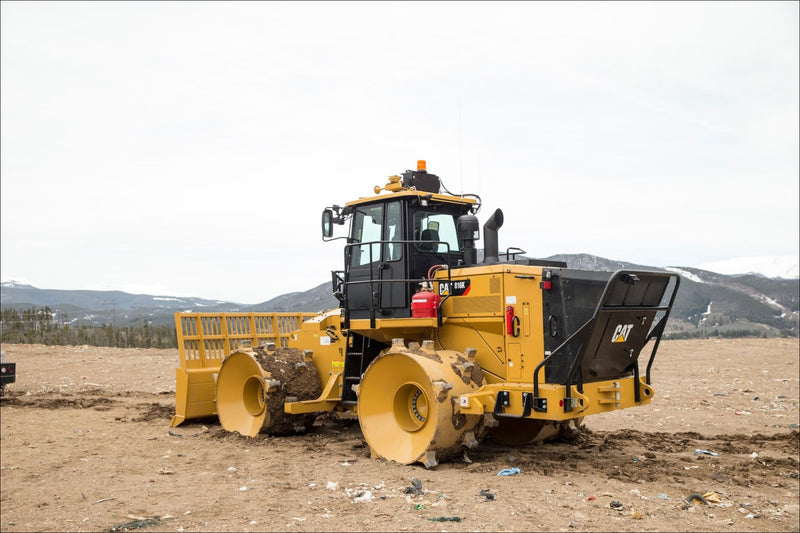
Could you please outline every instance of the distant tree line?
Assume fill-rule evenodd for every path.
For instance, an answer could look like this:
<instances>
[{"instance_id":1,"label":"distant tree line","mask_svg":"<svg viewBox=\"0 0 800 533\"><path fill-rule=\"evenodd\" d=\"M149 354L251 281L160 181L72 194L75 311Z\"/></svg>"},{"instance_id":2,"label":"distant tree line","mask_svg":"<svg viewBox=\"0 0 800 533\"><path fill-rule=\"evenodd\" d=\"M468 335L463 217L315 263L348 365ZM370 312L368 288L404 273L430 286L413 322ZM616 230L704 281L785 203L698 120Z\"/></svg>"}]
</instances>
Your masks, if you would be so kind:
<instances>
[{"instance_id":1,"label":"distant tree line","mask_svg":"<svg viewBox=\"0 0 800 533\"><path fill-rule=\"evenodd\" d=\"M127 348L177 348L177 341L174 326L153 326L143 319L141 325L118 327L106 324L100 326L72 325L65 323L56 323L53 318L55 312L46 305L42 308L31 307L19 310L11 308L4 309L0 314L0 342L16 344L74 345L85 345ZM664 335L664 339L732 338L753 337L767 337L766 332L749 329L712 330L697 328L699 329L669 332ZM783 329L780 334L785 337L794 337L797 333Z\"/></svg>"},{"instance_id":2,"label":"distant tree line","mask_svg":"<svg viewBox=\"0 0 800 533\"><path fill-rule=\"evenodd\" d=\"M669 333L665 333L664 338L666 340L698 339L717 338L768 338L767 332L747 329L735 329L720 331L716 329L710 331L698 329L696 330L687 330ZM784 333L782 336L786 337L790 335Z\"/></svg>"},{"instance_id":3,"label":"distant tree line","mask_svg":"<svg viewBox=\"0 0 800 533\"><path fill-rule=\"evenodd\" d=\"M140 325L117 327L106 324L101 326L71 325L67 323L57 323L53 320L54 312L48 307L40 308L31 307L19 310L11 308L4 309L0 314L0 339L3 343L26 344L38 343L48 345L85 345L127 348L178 348L174 326L152 326L144 319Z\"/></svg>"}]
</instances>

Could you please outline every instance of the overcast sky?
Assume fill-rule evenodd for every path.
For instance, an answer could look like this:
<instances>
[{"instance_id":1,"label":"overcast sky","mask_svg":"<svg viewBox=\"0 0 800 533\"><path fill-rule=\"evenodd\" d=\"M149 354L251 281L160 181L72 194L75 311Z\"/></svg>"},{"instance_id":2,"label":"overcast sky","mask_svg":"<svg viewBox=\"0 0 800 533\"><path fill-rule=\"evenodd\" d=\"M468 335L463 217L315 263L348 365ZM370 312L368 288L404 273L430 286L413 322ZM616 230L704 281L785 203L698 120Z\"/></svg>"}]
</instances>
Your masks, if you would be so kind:
<instances>
[{"instance_id":1,"label":"overcast sky","mask_svg":"<svg viewBox=\"0 0 800 533\"><path fill-rule=\"evenodd\" d=\"M257 3L169 2L3 2L1 17L1 278L53 289L118 289L135 293L206 297L254 304L287 292L306 290L330 279L330 270L342 268L342 241L321 242L319 221L322 208L372 194L373 187L425 160L449 190L482 196L481 224L499 206L505 213L499 248L518 246L537 258L559 253L583 253L654 266L687 266L744 256L798 254L799 211L798 2L509 3L455 2Z\"/></svg>"}]
</instances>

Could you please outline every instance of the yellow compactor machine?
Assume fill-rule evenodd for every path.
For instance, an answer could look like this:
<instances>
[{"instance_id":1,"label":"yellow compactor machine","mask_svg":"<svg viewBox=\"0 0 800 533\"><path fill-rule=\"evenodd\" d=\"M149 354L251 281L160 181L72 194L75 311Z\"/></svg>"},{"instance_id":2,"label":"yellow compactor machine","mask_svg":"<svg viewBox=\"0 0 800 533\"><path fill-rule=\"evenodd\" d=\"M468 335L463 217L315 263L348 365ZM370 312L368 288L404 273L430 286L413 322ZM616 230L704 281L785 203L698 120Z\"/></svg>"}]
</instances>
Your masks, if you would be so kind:
<instances>
[{"instance_id":1,"label":"yellow compactor machine","mask_svg":"<svg viewBox=\"0 0 800 533\"><path fill-rule=\"evenodd\" d=\"M478 445L485 436L512 447L555 437L587 416L649 403L654 395L650 372L681 278L672 272L629 270L606 272L572 269L562 262L528 259L518 247L499 253L498 236L504 214L497 208L483 225L484 250L478 250L480 198L475 195L455 195L446 190L438 176L427 172L421 160L416 170L390 177L385 187L375 186L374 195L322 210L322 240L343 239L345 268L332 272L332 289L340 307L318 314L292 313L176 313L176 323L180 356L173 427L190 418L217 416L224 429L255 437L260 431L278 436L309 430L317 415L325 411L356 415L373 456L405 464L420 462L429 467ZM347 226L346 235L335 236L334 227Z\"/></svg>"}]
</instances>

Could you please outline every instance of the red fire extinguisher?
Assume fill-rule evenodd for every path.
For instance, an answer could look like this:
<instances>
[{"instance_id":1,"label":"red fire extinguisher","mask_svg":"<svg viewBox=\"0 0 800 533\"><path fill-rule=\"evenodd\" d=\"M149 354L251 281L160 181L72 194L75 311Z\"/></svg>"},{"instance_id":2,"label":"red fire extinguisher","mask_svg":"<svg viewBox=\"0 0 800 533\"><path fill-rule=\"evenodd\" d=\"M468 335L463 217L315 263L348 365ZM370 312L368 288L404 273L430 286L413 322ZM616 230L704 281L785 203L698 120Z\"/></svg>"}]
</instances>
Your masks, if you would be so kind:
<instances>
[{"instance_id":1,"label":"red fire extinguisher","mask_svg":"<svg viewBox=\"0 0 800 533\"><path fill-rule=\"evenodd\" d=\"M513 306L506 306L506 332L508 336L518 337L520 332L520 322L519 317L515 316L514 310Z\"/></svg>"},{"instance_id":2,"label":"red fire extinguisher","mask_svg":"<svg viewBox=\"0 0 800 533\"><path fill-rule=\"evenodd\" d=\"M440 303L440 296L434 292L427 284L421 284L420 289L413 295L411 304L412 314L412 318L430 318L438 316L438 307Z\"/></svg>"}]
</instances>

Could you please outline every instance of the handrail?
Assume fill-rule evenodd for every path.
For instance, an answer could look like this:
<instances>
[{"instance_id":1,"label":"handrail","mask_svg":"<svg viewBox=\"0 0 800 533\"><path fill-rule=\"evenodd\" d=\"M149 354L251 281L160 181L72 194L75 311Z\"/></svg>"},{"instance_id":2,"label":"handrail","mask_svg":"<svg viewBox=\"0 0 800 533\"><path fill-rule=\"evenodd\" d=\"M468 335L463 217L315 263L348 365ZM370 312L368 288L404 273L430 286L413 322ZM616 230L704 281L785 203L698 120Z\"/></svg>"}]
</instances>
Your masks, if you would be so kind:
<instances>
[{"instance_id":1,"label":"handrail","mask_svg":"<svg viewBox=\"0 0 800 533\"><path fill-rule=\"evenodd\" d=\"M425 279L404 278L392 279L383 279L381 265L384 261L383 256L383 245L401 244L405 245L405 253L408 254L408 244L417 246L422 243L437 244L445 244L445 251L429 251L430 255L445 255L449 257L451 253L450 245L447 241L419 240L376 240L378 241L358 242L347 244L344 249L344 262L346 266L345 277L343 282L344 294L344 306L350 310L349 303L348 288L353 285L369 284L370 288L370 327L374 328L376 324L376 314L374 294L374 289L376 282L380 288L379 299L382 293L384 283L419 283ZM351 266L348 261L351 255L350 251L357 246L367 246L369 251L369 263L360 266L369 266L369 279L352 281L350 279ZM373 248L374 244L379 244L380 257L377 261L373 256ZM441 327L441 306L442 300L438 310L439 324ZM450 266L448 261L448 269L447 281L451 282ZM377 280L375 274L376 265L379 270ZM346 319L349 323L349 312Z\"/></svg>"}]
</instances>

